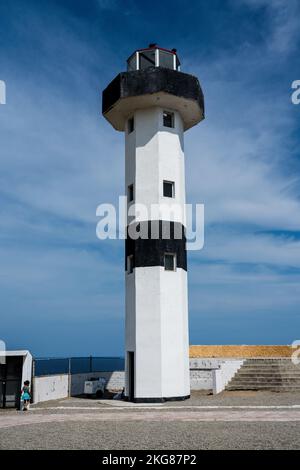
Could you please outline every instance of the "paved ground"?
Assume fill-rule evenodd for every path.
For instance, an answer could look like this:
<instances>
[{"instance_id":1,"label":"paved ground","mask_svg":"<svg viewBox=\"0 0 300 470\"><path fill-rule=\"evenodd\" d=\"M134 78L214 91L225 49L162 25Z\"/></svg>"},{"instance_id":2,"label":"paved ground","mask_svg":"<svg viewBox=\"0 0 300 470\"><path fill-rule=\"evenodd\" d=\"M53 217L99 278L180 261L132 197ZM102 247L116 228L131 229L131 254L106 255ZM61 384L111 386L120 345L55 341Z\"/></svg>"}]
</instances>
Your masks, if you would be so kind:
<instances>
[{"instance_id":1,"label":"paved ground","mask_svg":"<svg viewBox=\"0 0 300 470\"><path fill-rule=\"evenodd\" d=\"M45 403L32 407L28 413L9 411L0 411L0 449L168 449L300 449L300 393L234 392L224 392L216 397L202 393L193 393L192 398L184 402L171 402L161 405L134 405L116 401L73 399Z\"/></svg>"}]
</instances>

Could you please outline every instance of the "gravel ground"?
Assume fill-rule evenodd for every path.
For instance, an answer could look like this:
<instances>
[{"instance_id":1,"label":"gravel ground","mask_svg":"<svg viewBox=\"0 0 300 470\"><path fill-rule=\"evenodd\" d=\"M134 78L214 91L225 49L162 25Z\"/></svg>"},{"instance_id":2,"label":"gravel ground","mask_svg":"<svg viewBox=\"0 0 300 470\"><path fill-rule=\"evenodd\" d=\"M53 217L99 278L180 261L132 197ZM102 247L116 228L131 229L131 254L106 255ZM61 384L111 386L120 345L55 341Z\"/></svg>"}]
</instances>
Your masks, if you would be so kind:
<instances>
[{"instance_id":1,"label":"gravel ground","mask_svg":"<svg viewBox=\"0 0 300 470\"><path fill-rule=\"evenodd\" d=\"M225 391L217 395L213 395L206 392L198 391L200 392L193 392L191 398L183 402L172 402L172 405L181 405L184 403L188 405L224 405L228 406L233 405L281 405L300 404L300 392L277 392L237 391Z\"/></svg>"},{"instance_id":2,"label":"gravel ground","mask_svg":"<svg viewBox=\"0 0 300 470\"><path fill-rule=\"evenodd\" d=\"M160 406L137 406L120 402L104 402L80 398L61 400L35 405L27 414L11 410L0 410L0 449L102 449L106 450L123 449L174 449L178 450L215 449L300 449L300 393L243 392L224 392L216 397L203 392L194 392L190 400L182 402L168 402ZM281 409L269 408L282 405ZM248 408L227 408L240 406Z\"/></svg>"},{"instance_id":3,"label":"gravel ground","mask_svg":"<svg viewBox=\"0 0 300 470\"><path fill-rule=\"evenodd\" d=\"M300 423L225 423L221 422L211 423L179 422L165 423L149 422L145 423L137 422L124 423L112 422L74 422L70 423L51 423L28 426L24 435L24 426L11 428L0 431L0 449L102 449L107 450L124 449L169 450L174 449L178 450L227 449L300 449Z\"/></svg>"}]
</instances>

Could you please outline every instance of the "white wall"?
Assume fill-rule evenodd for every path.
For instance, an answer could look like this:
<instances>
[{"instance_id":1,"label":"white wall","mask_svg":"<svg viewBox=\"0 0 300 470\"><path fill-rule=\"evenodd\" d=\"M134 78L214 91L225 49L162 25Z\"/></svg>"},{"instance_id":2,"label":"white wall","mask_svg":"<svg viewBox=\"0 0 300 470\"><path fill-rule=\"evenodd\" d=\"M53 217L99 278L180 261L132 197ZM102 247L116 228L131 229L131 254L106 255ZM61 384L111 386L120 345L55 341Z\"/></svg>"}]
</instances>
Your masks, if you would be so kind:
<instances>
[{"instance_id":1,"label":"white wall","mask_svg":"<svg viewBox=\"0 0 300 470\"><path fill-rule=\"evenodd\" d=\"M166 271L160 266L136 268L133 273L126 275L126 351L135 351L135 398L152 398L186 396L190 394L188 351L188 320L187 297L187 272L179 267L176 272Z\"/></svg>"},{"instance_id":2,"label":"white wall","mask_svg":"<svg viewBox=\"0 0 300 470\"><path fill-rule=\"evenodd\" d=\"M175 128L163 128L163 114L164 108L153 107L145 110L139 110L134 114L135 130L129 134L125 133L125 175L126 195L128 185L134 184L134 202L146 206L148 210L148 215L136 213L136 221L165 219L180 222L185 226L185 162L183 146L183 126L180 114L175 111ZM152 204L163 206L171 208L175 204L179 204L181 212L169 215L167 210L166 217L153 214L151 218L150 209ZM175 198L169 198L163 197L163 180L175 182Z\"/></svg>"},{"instance_id":3,"label":"white wall","mask_svg":"<svg viewBox=\"0 0 300 470\"><path fill-rule=\"evenodd\" d=\"M238 370L243 364L244 360L240 359L214 358L190 358L191 389L196 390L209 389L214 391L214 393L219 393L224 390L226 386Z\"/></svg>"},{"instance_id":4,"label":"white wall","mask_svg":"<svg viewBox=\"0 0 300 470\"><path fill-rule=\"evenodd\" d=\"M97 372L78 374L73 374L71 380L71 395L74 396L82 395L84 392L84 382L89 379L93 377L103 377L107 379L106 389L110 391L117 391L121 390L124 386L124 379L125 381L124 375L125 375L124 371L116 371L112 372Z\"/></svg>"},{"instance_id":5,"label":"white wall","mask_svg":"<svg viewBox=\"0 0 300 470\"><path fill-rule=\"evenodd\" d=\"M190 359L190 370L189 377L191 390L213 390L214 388L213 380L214 370L220 371L221 377L221 381L222 391L241 366L244 361L239 359L213 358L201 359L195 358L197 359ZM108 379L107 390L114 391L122 390L125 385L125 371L115 371L113 372L95 372L91 374L76 374L72 376L72 395L79 395L83 393L83 385L84 381L93 376L98 377L99 375Z\"/></svg>"},{"instance_id":6,"label":"white wall","mask_svg":"<svg viewBox=\"0 0 300 470\"><path fill-rule=\"evenodd\" d=\"M52 400L60 399L68 397L68 374L63 374L61 375L55 375L39 377L35 377L33 381L33 393L34 403L37 403Z\"/></svg>"},{"instance_id":7,"label":"white wall","mask_svg":"<svg viewBox=\"0 0 300 470\"><path fill-rule=\"evenodd\" d=\"M153 398L185 396L190 394L190 386L188 356L188 346L187 272L180 268L175 272L166 272L162 266L136 267L133 273L126 275L126 351L133 351L135 355L135 398ZM147 214L140 212L137 206L136 220L140 221L157 220L161 219L179 222L185 225L185 166L183 142L183 123L179 112L174 111L174 128L163 127L163 111L168 109L155 106L137 110L134 114L135 129L131 134L125 133L125 173L126 187L134 183L134 204L143 204L148 210ZM163 197L163 180L172 181L175 185L175 198ZM150 209L153 204L160 208L165 207L167 211L150 213ZM175 204L179 205L179 211L170 211ZM128 383L126 383L126 396L128 393ZM126 356L126 371L128 366Z\"/></svg>"},{"instance_id":8,"label":"white wall","mask_svg":"<svg viewBox=\"0 0 300 470\"><path fill-rule=\"evenodd\" d=\"M43 402L53 400L67 398L69 395L69 378L68 374L62 374L60 375L53 375L49 376L35 377L33 382L34 402L35 403ZM107 380L106 388L110 391L119 391L124 387L125 375L124 371L116 371L112 372L99 372L76 374L72 374L70 382L70 392L71 396L76 396L84 394L84 382L92 377L105 377Z\"/></svg>"},{"instance_id":9,"label":"white wall","mask_svg":"<svg viewBox=\"0 0 300 470\"><path fill-rule=\"evenodd\" d=\"M231 359L213 358L201 359L197 358L195 359L190 359L190 374L189 374L191 390L214 390L214 394L222 391L241 366L244 361L240 359ZM35 377L33 382L34 398L34 403L58 399L62 399L68 397L68 374L63 375L39 377ZM125 371L116 371L112 372L97 372L81 374L73 374L71 378L71 395L74 396L84 394L84 382L92 377L105 377L108 381L106 388L111 391L117 391L122 390L125 385ZM150 381L152 376L147 374Z\"/></svg>"},{"instance_id":10,"label":"white wall","mask_svg":"<svg viewBox=\"0 0 300 470\"><path fill-rule=\"evenodd\" d=\"M168 271L160 267L160 295L162 352L162 373L163 377L162 384L162 397L190 396L189 352L188 319L187 280L187 272L183 269L177 268L176 272Z\"/></svg>"},{"instance_id":11,"label":"white wall","mask_svg":"<svg viewBox=\"0 0 300 470\"><path fill-rule=\"evenodd\" d=\"M213 371L213 393L216 394L222 392L233 377L239 369L243 364L245 360L234 359L230 360L224 360L220 365L220 369Z\"/></svg>"},{"instance_id":12,"label":"white wall","mask_svg":"<svg viewBox=\"0 0 300 470\"><path fill-rule=\"evenodd\" d=\"M208 370L203 370L193 369L191 370L190 371L190 384L191 390L212 390L213 386L213 379L212 370L206 369Z\"/></svg>"}]
</instances>

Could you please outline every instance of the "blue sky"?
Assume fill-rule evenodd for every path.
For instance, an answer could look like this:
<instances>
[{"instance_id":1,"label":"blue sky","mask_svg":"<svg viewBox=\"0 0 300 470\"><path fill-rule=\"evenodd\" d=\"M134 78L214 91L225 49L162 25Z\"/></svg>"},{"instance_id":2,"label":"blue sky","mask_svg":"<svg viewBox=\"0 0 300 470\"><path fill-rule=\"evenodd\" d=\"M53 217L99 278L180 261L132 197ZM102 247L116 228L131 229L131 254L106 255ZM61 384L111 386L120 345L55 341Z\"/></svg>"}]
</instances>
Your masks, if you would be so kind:
<instances>
[{"instance_id":1,"label":"blue sky","mask_svg":"<svg viewBox=\"0 0 300 470\"><path fill-rule=\"evenodd\" d=\"M7 83L7 104L0 106L0 305L1 311L0 336L10 348L28 348L36 355L122 355L124 319L123 241L99 241L96 237L96 207L103 202L115 203L124 190L124 136L112 129L100 115L101 91L117 73L125 69L125 60L134 50L155 42L166 48L177 48L183 71L199 76L205 94L206 120L185 135L187 202L205 204L205 249L189 253L189 288L190 342L194 344L287 344L300 337L300 190L299 181L300 107L291 104L291 83L300 77L300 2L296 0L204 0L200 1L68 0L0 0L0 79Z\"/></svg>"}]
</instances>

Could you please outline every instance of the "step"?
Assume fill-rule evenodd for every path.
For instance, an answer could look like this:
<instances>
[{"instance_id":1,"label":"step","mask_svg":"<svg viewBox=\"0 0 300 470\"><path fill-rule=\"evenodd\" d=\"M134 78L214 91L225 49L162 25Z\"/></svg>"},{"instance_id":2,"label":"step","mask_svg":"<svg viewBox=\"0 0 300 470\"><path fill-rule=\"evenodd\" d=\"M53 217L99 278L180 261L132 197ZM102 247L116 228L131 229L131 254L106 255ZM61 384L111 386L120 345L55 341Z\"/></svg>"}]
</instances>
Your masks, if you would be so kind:
<instances>
[{"instance_id":1,"label":"step","mask_svg":"<svg viewBox=\"0 0 300 470\"><path fill-rule=\"evenodd\" d=\"M273 371L279 370L280 371L289 371L300 372L300 367L295 366L291 365L281 366L254 366L250 365L248 366L243 366L239 369L237 370L251 370L255 371L259 370L266 371L268 370Z\"/></svg>"},{"instance_id":2,"label":"step","mask_svg":"<svg viewBox=\"0 0 300 470\"><path fill-rule=\"evenodd\" d=\"M300 387L300 381L298 380L290 380L292 379L284 380L277 379L271 380L251 380L238 379L230 381L230 385L244 384L263 385L268 385L279 384L277 385L286 384L295 384L295 385Z\"/></svg>"},{"instance_id":3,"label":"step","mask_svg":"<svg viewBox=\"0 0 300 470\"><path fill-rule=\"evenodd\" d=\"M300 367L295 365L296 364L289 363L291 364L244 364L240 367L247 369L287 369L300 370Z\"/></svg>"},{"instance_id":4,"label":"step","mask_svg":"<svg viewBox=\"0 0 300 470\"><path fill-rule=\"evenodd\" d=\"M288 369L264 369L260 368L254 369L246 368L242 368L237 371L239 373L257 373L255 374L264 373L269 374L273 373L292 374L299 375L300 377L300 370Z\"/></svg>"},{"instance_id":5,"label":"step","mask_svg":"<svg viewBox=\"0 0 300 470\"><path fill-rule=\"evenodd\" d=\"M289 373L296 374L300 375L300 367L299 369L289 368L263 368L261 367L257 368L243 367L237 370L237 372L258 373Z\"/></svg>"},{"instance_id":6,"label":"step","mask_svg":"<svg viewBox=\"0 0 300 470\"><path fill-rule=\"evenodd\" d=\"M270 386L277 385L279 386L284 385L284 386L288 385L300 387L300 382L296 381L280 381L276 380L272 381L252 381L236 380L238 381L234 381L230 382L230 386L232 385L237 386L235 385L240 385L259 386Z\"/></svg>"},{"instance_id":7,"label":"step","mask_svg":"<svg viewBox=\"0 0 300 470\"><path fill-rule=\"evenodd\" d=\"M252 373L248 374L247 372L240 372L237 376L246 378L250 377L248 378L254 377L258 379L263 378L270 378L270 379L274 378L278 378L289 379L289 378L296 379L300 380L300 374L291 374L283 373L285 374L271 373L264 373L258 374Z\"/></svg>"},{"instance_id":8,"label":"step","mask_svg":"<svg viewBox=\"0 0 300 470\"><path fill-rule=\"evenodd\" d=\"M285 372L279 371L251 371L241 370L236 373L236 375L259 376L264 376L268 377L275 376L285 376L300 377L300 375L298 372L296 373L292 371L283 371Z\"/></svg>"},{"instance_id":9,"label":"step","mask_svg":"<svg viewBox=\"0 0 300 470\"><path fill-rule=\"evenodd\" d=\"M238 373L233 376L233 378L239 377L250 378L254 378L259 379L264 378L268 379L277 378L292 378L300 380L300 376L299 375L291 374L292 373L286 374L282 374L274 373L268 374L262 373L258 374L254 373L247 374L249 373Z\"/></svg>"},{"instance_id":10,"label":"step","mask_svg":"<svg viewBox=\"0 0 300 470\"><path fill-rule=\"evenodd\" d=\"M257 385L257 386L242 385L238 385L236 386L228 386L227 385L226 390L230 391L241 390L257 390L274 391L283 392L281 391L294 392L300 392L300 385L299 387L291 386L261 386Z\"/></svg>"},{"instance_id":11,"label":"step","mask_svg":"<svg viewBox=\"0 0 300 470\"><path fill-rule=\"evenodd\" d=\"M290 358L280 359L270 358L268 359L250 359L246 360L230 381L226 387L226 390L258 390L281 391L296 391L300 392L300 365L298 366L292 363Z\"/></svg>"},{"instance_id":12,"label":"step","mask_svg":"<svg viewBox=\"0 0 300 470\"><path fill-rule=\"evenodd\" d=\"M284 372L285 371L289 371L297 373L298 372L299 374L300 370L300 367L274 367L276 366L272 367L268 366L269 367L258 367L242 366L239 370L249 370L254 372L257 371L261 370L262 371L276 371L276 370Z\"/></svg>"},{"instance_id":13,"label":"step","mask_svg":"<svg viewBox=\"0 0 300 470\"><path fill-rule=\"evenodd\" d=\"M249 358L244 360L246 364L247 363L278 363L291 362L291 356L283 358Z\"/></svg>"},{"instance_id":14,"label":"step","mask_svg":"<svg viewBox=\"0 0 300 470\"><path fill-rule=\"evenodd\" d=\"M243 364L263 364L276 365L292 364L294 364L291 356L290 358L289 358L285 360L277 360L279 361L273 360L245 360L244 359Z\"/></svg>"}]
</instances>

